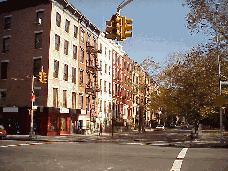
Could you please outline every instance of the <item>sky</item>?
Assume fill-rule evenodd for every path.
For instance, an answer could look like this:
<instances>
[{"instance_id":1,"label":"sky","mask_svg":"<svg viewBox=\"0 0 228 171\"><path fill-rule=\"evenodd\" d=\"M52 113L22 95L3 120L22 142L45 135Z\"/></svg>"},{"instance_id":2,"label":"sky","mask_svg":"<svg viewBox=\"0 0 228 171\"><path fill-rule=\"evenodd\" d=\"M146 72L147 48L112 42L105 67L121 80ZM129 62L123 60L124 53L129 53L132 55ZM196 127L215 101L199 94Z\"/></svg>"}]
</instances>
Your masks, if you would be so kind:
<instances>
[{"instance_id":1,"label":"sky","mask_svg":"<svg viewBox=\"0 0 228 171\"><path fill-rule=\"evenodd\" d=\"M183 0L134 0L128 4L128 5L121 9L120 14L122 16L126 16L126 18L133 19L133 37L128 38L123 42L119 42L123 47L123 49L128 56L134 61L140 63L145 59L149 57L153 57L155 61L161 63L167 60L167 56L175 52L182 51L186 51L190 48L194 47L198 44L204 43L208 39L206 35L201 34L191 35L186 27L187 23L185 16L189 13L190 9L186 6L182 6L186 2ZM104 32L106 27L105 22L110 20L112 15L117 12L117 8L123 1L124 0L67 0L92 22Z\"/></svg>"},{"instance_id":2,"label":"sky","mask_svg":"<svg viewBox=\"0 0 228 171\"><path fill-rule=\"evenodd\" d=\"M183 6L186 0L134 0L128 4L128 5L121 9L120 14L122 16L126 16L126 18L133 19L133 37L128 38L123 42L117 42L122 45L125 52L133 61L140 63L145 59L149 57L153 57L155 61L161 63L167 60L168 55L180 51L186 51L190 48L194 47L198 44L204 43L208 39L206 35L201 34L191 35L186 27L187 23L185 18L186 14L188 14L190 10L187 6ZM67 0L92 22L104 32L106 27L105 23L111 19L111 16L117 12L117 8L122 2L126 2L128 0Z\"/></svg>"}]
</instances>

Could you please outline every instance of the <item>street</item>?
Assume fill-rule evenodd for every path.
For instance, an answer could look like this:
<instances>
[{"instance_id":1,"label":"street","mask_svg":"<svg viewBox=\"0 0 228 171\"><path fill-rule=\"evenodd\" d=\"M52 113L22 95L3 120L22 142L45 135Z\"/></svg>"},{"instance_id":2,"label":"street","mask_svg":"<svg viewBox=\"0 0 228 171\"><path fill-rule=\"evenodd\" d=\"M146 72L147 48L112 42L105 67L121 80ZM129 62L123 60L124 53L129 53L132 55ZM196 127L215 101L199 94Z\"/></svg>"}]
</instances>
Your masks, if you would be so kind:
<instances>
[{"instance_id":1,"label":"street","mask_svg":"<svg viewBox=\"0 0 228 171\"><path fill-rule=\"evenodd\" d=\"M77 170L81 171L88 170L95 170L99 171L112 170L145 170L160 171L183 170L200 170L224 171L228 170L228 152L227 148L216 148L200 147L174 146L167 146L165 142L175 142L180 144L181 140L189 131L187 130L173 129L169 129L164 131L158 131L141 134L134 133L125 133L119 134L114 137L112 142L110 137L100 136L84 136L84 141L72 141L72 138L65 142L49 141L39 141L4 140L0 141L0 170ZM151 142L155 142L151 144L145 142Z\"/></svg>"}]
</instances>

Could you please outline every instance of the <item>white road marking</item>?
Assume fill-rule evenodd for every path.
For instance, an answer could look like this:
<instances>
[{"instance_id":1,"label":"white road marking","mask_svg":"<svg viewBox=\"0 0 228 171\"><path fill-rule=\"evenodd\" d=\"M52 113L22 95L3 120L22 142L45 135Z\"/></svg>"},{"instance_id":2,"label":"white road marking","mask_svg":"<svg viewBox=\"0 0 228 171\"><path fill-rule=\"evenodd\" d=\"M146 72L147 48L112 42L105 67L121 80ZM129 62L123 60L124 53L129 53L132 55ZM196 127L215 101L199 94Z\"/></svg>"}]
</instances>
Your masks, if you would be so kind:
<instances>
[{"instance_id":1,"label":"white road marking","mask_svg":"<svg viewBox=\"0 0 228 171\"><path fill-rule=\"evenodd\" d=\"M170 171L180 171L182 163L188 149L189 148L183 148L179 154L177 158L174 162L172 167Z\"/></svg>"},{"instance_id":2,"label":"white road marking","mask_svg":"<svg viewBox=\"0 0 228 171\"><path fill-rule=\"evenodd\" d=\"M31 145L29 144L17 144L22 146L23 145Z\"/></svg>"},{"instance_id":3,"label":"white road marking","mask_svg":"<svg viewBox=\"0 0 228 171\"><path fill-rule=\"evenodd\" d=\"M4 148L9 146L0 146L0 148Z\"/></svg>"},{"instance_id":4,"label":"white road marking","mask_svg":"<svg viewBox=\"0 0 228 171\"><path fill-rule=\"evenodd\" d=\"M18 145L6 145L9 147L13 147Z\"/></svg>"}]
</instances>

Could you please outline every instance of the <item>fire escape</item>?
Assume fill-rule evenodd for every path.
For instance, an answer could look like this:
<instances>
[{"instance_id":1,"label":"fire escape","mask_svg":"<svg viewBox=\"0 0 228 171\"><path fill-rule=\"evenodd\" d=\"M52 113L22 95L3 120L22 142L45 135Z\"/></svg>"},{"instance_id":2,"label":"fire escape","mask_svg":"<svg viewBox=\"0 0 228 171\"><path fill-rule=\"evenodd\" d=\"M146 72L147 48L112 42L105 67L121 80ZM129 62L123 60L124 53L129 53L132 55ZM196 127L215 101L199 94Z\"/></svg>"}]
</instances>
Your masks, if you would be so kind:
<instances>
[{"instance_id":1,"label":"fire escape","mask_svg":"<svg viewBox=\"0 0 228 171\"><path fill-rule=\"evenodd\" d=\"M86 64L86 69L87 73L90 73L93 77L93 79L92 80L90 75L89 77L86 81L86 93L91 95L96 96L96 92L98 92L100 91L98 83L98 71L101 71L101 67L98 64L98 62L97 53L101 53L101 50L97 50L96 47L90 45L90 42L87 41L86 44L87 57Z\"/></svg>"}]
</instances>

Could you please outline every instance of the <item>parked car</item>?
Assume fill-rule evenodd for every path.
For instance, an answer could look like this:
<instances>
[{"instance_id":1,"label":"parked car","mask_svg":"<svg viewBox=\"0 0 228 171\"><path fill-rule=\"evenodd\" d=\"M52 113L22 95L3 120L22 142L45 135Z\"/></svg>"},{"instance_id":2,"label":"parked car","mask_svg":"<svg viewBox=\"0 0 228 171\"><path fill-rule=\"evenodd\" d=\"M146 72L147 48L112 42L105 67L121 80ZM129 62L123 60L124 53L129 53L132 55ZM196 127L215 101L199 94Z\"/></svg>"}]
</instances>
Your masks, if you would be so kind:
<instances>
[{"instance_id":1,"label":"parked car","mask_svg":"<svg viewBox=\"0 0 228 171\"><path fill-rule=\"evenodd\" d=\"M162 125L157 125L156 130L164 130L166 128Z\"/></svg>"},{"instance_id":2,"label":"parked car","mask_svg":"<svg viewBox=\"0 0 228 171\"><path fill-rule=\"evenodd\" d=\"M0 125L0 139L2 139L6 137L7 135L5 128L4 129L3 125Z\"/></svg>"},{"instance_id":3,"label":"parked car","mask_svg":"<svg viewBox=\"0 0 228 171\"><path fill-rule=\"evenodd\" d=\"M177 126L175 124L171 123L170 126L170 128L175 128Z\"/></svg>"}]
</instances>

